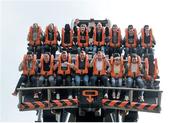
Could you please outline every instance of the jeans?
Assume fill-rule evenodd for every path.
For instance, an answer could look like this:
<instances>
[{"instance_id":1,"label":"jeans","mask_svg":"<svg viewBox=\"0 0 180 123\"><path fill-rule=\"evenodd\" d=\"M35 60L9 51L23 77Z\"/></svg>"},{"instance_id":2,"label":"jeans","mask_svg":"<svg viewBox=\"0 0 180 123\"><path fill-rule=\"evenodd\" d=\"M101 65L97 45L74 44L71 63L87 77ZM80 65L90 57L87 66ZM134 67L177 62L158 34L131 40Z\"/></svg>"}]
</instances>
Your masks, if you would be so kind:
<instances>
[{"instance_id":1,"label":"jeans","mask_svg":"<svg viewBox=\"0 0 180 123\"><path fill-rule=\"evenodd\" d=\"M44 82L46 78L49 83L50 86L55 86L56 84L55 79L54 81L54 76L50 75L52 76L43 77L45 76L40 76L39 80L37 82L37 87L42 87L43 84ZM48 84L48 83L45 83L45 85Z\"/></svg>"},{"instance_id":2,"label":"jeans","mask_svg":"<svg viewBox=\"0 0 180 123\"><path fill-rule=\"evenodd\" d=\"M83 84L84 86L88 86L89 84L88 85L89 77L88 75L75 75L75 85L77 86L82 85L80 83L82 78L83 80Z\"/></svg>"},{"instance_id":3,"label":"jeans","mask_svg":"<svg viewBox=\"0 0 180 123\"><path fill-rule=\"evenodd\" d=\"M81 47L83 48L78 47L77 49L78 51L78 55L80 53L82 49L87 53L88 53L89 49L88 47Z\"/></svg>"},{"instance_id":4,"label":"jeans","mask_svg":"<svg viewBox=\"0 0 180 123\"><path fill-rule=\"evenodd\" d=\"M93 54L94 56L97 51L99 47L100 49L104 54L105 52L105 47L103 46L98 46L100 47L94 46L93 49Z\"/></svg>"},{"instance_id":5,"label":"jeans","mask_svg":"<svg viewBox=\"0 0 180 123\"><path fill-rule=\"evenodd\" d=\"M145 55L145 54L148 55L146 54L150 54L154 55L154 49L150 48L142 48L142 52L141 53Z\"/></svg>"},{"instance_id":6,"label":"jeans","mask_svg":"<svg viewBox=\"0 0 180 123\"><path fill-rule=\"evenodd\" d=\"M125 48L125 56L126 58L129 54L136 53L137 53L137 48Z\"/></svg>"},{"instance_id":7,"label":"jeans","mask_svg":"<svg viewBox=\"0 0 180 123\"><path fill-rule=\"evenodd\" d=\"M65 86L72 86L71 77L70 75L57 75L56 79L57 83L57 84L55 85L60 86L64 85L63 80L65 80ZM72 93L72 89L68 89L67 92L70 96Z\"/></svg>"},{"instance_id":8,"label":"jeans","mask_svg":"<svg viewBox=\"0 0 180 123\"><path fill-rule=\"evenodd\" d=\"M27 84L28 81L30 82L30 86L34 87L36 84L36 77L34 76L29 76L29 81L28 79L28 76L26 75L24 75L22 74L16 86L15 90L17 93L17 88L21 88L20 87L22 84L23 83Z\"/></svg>"},{"instance_id":9,"label":"jeans","mask_svg":"<svg viewBox=\"0 0 180 123\"><path fill-rule=\"evenodd\" d=\"M106 87L110 86L108 77L104 75L103 76L99 76L93 75L90 79L91 84L89 85L96 86L101 86L102 85ZM101 83L96 83L100 81L96 81L99 80L100 80ZM109 92L107 91L109 90L105 90L105 93Z\"/></svg>"},{"instance_id":10,"label":"jeans","mask_svg":"<svg viewBox=\"0 0 180 123\"><path fill-rule=\"evenodd\" d=\"M136 85L140 88L144 88L144 86L145 86L143 81L141 77L137 77L135 80L135 85ZM133 86L133 79L130 77L127 78L127 83L126 84L128 88L132 88ZM144 92L145 91L140 91L140 96L143 96Z\"/></svg>"},{"instance_id":11,"label":"jeans","mask_svg":"<svg viewBox=\"0 0 180 123\"><path fill-rule=\"evenodd\" d=\"M80 86L82 83L81 82L81 78L83 80L83 86L88 86L89 76L87 75L75 75L75 82L72 82L72 85L75 86ZM79 89L75 89L72 91L74 91L76 96L77 96L77 94L79 91Z\"/></svg>"},{"instance_id":12,"label":"jeans","mask_svg":"<svg viewBox=\"0 0 180 123\"><path fill-rule=\"evenodd\" d=\"M111 78L112 87L121 87L122 85L122 78ZM115 91L114 89L113 91ZM120 92L120 91L119 90L119 92Z\"/></svg>"},{"instance_id":13,"label":"jeans","mask_svg":"<svg viewBox=\"0 0 180 123\"><path fill-rule=\"evenodd\" d=\"M55 58L56 52L58 49L57 45L51 45L53 46L47 45L45 45L44 48L44 54L46 52L50 52Z\"/></svg>"},{"instance_id":14,"label":"jeans","mask_svg":"<svg viewBox=\"0 0 180 123\"><path fill-rule=\"evenodd\" d=\"M122 52L122 48L115 48L109 47L109 57L111 57L114 53L118 53L121 54Z\"/></svg>"}]
</instances>

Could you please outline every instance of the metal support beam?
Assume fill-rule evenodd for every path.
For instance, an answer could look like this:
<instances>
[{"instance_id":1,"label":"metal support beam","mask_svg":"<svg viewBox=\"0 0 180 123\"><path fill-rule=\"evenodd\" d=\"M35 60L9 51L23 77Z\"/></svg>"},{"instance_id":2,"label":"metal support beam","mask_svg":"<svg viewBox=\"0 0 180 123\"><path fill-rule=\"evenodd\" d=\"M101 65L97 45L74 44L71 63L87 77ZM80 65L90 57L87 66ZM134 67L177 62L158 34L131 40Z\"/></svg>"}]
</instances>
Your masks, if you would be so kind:
<instances>
[{"instance_id":1,"label":"metal support beam","mask_svg":"<svg viewBox=\"0 0 180 123\"><path fill-rule=\"evenodd\" d=\"M42 115L42 110L41 109L37 110L38 112L37 113L38 117L37 122L41 122L42 120L41 121Z\"/></svg>"},{"instance_id":2,"label":"metal support beam","mask_svg":"<svg viewBox=\"0 0 180 123\"><path fill-rule=\"evenodd\" d=\"M158 105L161 106L161 96L162 92L158 93Z\"/></svg>"},{"instance_id":3,"label":"metal support beam","mask_svg":"<svg viewBox=\"0 0 180 123\"><path fill-rule=\"evenodd\" d=\"M22 91L19 91L19 104L23 103L22 102Z\"/></svg>"},{"instance_id":4,"label":"metal support beam","mask_svg":"<svg viewBox=\"0 0 180 123\"><path fill-rule=\"evenodd\" d=\"M133 90L130 90L129 96L130 100L131 103L133 100Z\"/></svg>"},{"instance_id":5,"label":"metal support beam","mask_svg":"<svg viewBox=\"0 0 180 123\"><path fill-rule=\"evenodd\" d=\"M41 90L52 89L50 90L55 89L108 89L113 90L111 89L120 90L127 90L140 91L155 92L162 92L161 90L153 89L147 89L133 88L119 87L106 87L92 86L53 86L49 87L36 87L24 88L20 88L16 89L19 91L32 90L38 90L36 89Z\"/></svg>"},{"instance_id":6,"label":"metal support beam","mask_svg":"<svg viewBox=\"0 0 180 123\"><path fill-rule=\"evenodd\" d=\"M52 100L51 99L51 90L49 88L47 91L48 97L48 101Z\"/></svg>"}]
</instances>

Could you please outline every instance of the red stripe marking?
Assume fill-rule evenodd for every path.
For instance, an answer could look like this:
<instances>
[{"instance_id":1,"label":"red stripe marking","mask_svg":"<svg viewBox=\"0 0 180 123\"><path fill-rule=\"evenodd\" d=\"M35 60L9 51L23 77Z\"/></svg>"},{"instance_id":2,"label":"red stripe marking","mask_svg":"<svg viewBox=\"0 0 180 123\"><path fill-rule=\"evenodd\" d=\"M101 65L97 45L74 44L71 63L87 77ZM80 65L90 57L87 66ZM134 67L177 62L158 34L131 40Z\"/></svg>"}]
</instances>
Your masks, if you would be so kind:
<instances>
[{"instance_id":1,"label":"red stripe marking","mask_svg":"<svg viewBox=\"0 0 180 123\"><path fill-rule=\"evenodd\" d=\"M22 104L21 104L18 106L20 110L22 110L26 107Z\"/></svg>"},{"instance_id":2,"label":"red stripe marking","mask_svg":"<svg viewBox=\"0 0 180 123\"><path fill-rule=\"evenodd\" d=\"M58 106L56 107L61 107L62 105L62 103L58 100L53 100L53 102Z\"/></svg>"},{"instance_id":3,"label":"red stripe marking","mask_svg":"<svg viewBox=\"0 0 180 123\"><path fill-rule=\"evenodd\" d=\"M121 102L122 103L118 106L121 107L125 107L128 103L128 101L125 101Z\"/></svg>"},{"instance_id":4,"label":"red stripe marking","mask_svg":"<svg viewBox=\"0 0 180 123\"><path fill-rule=\"evenodd\" d=\"M45 102L48 106L49 102L50 101L44 101L44 104Z\"/></svg>"},{"instance_id":5,"label":"red stripe marking","mask_svg":"<svg viewBox=\"0 0 180 123\"><path fill-rule=\"evenodd\" d=\"M137 107L138 109L142 109L147 105L149 104L145 103L141 103L140 106Z\"/></svg>"},{"instance_id":6,"label":"red stripe marking","mask_svg":"<svg viewBox=\"0 0 180 123\"><path fill-rule=\"evenodd\" d=\"M78 104L78 99L73 99L74 102Z\"/></svg>"},{"instance_id":7,"label":"red stripe marking","mask_svg":"<svg viewBox=\"0 0 180 123\"><path fill-rule=\"evenodd\" d=\"M35 107L32 103L28 102L23 103L26 104L29 108L30 109L34 109Z\"/></svg>"},{"instance_id":8,"label":"red stripe marking","mask_svg":"<svg viewBox=\"0 0 180 123\"><path fill-rule=\"evenodd\" d=\"M150 110L154 110L158 105L157 104L153 104L147 109Z\"/></svg>"},{"instance_id":9,"label":"red stripe marking","mask_svg":"<svg viewBox=\"0 0 180 123\"><path fill-rule=\"evenodd\" d=\"M61 100L63 101L68 105L66 106L71 106L72 104L69 100L65 99L67 100Z\"/></svg>"},{"instance_id":10,"label":"red stripe marking","mask_svg":"<svg viewBox=\"0 0 180 123\"><path fill-rule=\"evenodd\" d=\"M42 102L38 101L34 102L39 105L40 108L45 108L45 106Z\"/></svg>"},{"instance_id":11,"label":"red stripe marking","mask_svg":"<svg viewBox=\"0 0 180 123\"><path fill-rule=\"evenodd\" d=\"M138 103L136 102L131 102L130 106L131 104L131 108L132 108Z\"/></svg>"},{"instance_id":12,"label":"red stripe marking","mask_svg":"<svg viewBox=\"0 0 180 123\"><path fill-rule=\"evenodd\" d=\"M102 103L104 106L104 102L105 103L109 100L107 99L102 99Z\"/></svg>"},{"instance_id":13,"label":"red stripe marking","mask_svg":"<svg viewBox=\"0 0 180 123\"><path fill-rule=\"evenodd\" d=\"M111 107L115 105L117 101L118 102L119 101L113 100L109 103L109 107L110 105Z\"/></svg>"}]
</instances>

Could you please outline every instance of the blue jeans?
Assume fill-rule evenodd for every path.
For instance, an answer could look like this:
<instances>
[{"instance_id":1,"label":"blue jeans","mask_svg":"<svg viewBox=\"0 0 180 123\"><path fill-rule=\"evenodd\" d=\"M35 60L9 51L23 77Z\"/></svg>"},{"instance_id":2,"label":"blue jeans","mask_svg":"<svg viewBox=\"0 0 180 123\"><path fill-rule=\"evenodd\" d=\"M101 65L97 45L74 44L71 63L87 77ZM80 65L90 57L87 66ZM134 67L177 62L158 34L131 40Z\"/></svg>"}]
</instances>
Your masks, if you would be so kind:
<instances>
[{"instance_id":1,"label":"blue jeans","mask_svg":"<svg viewBox=\"0 0 180 123\"><path fill-rule=\"evenodd\" d=\"M121 87L122 85L122 78L111 78L112 87ZM114 89L113 91L115 91Z\"/></svg>"},{"instance_id":2,"label":"blue jeans","mask_svg":"<svg viewBox=\"0 0 180 123\"><path fill-rule=\"evenodd\" d=\"M83 84L84 86L88 86L89 84L88 85L89 77L88 75L79 76L81 75L75 75L75 85L78 86L80 85L81 79L83 79Z\"/></svg>"},{"instance_id":3,"label":"blue jeans","mask_svg":"<svg viewBox=\"0 0 180 123\"><path fill-rule=\"evenodd\" d=\"M121 87L122 85L122 78L111 78L112 87Z\"/></svg>"},{"instance_id":4,"label":"blue jeans","mask_svg":"<svg viewBox=\"0 0 180 123\"><path fill-rule=\"evenodd\" d=\"M99 76L93 75L90 80L91 84L91 86L103 86L107 87L110 86L108 77L104 75L103 76ZM108 94L108 90L104 90L106 94L107 92ZM98 80L100 80L100 84L99 81Z\"/></svg>"},{"instance_id":5,"label":"blue jeans","mask_svg":"<svg viewBox=\"0 0 180 123\"><path fill-rule=\"evenodd\" d=\"M43 83L45 80L46 78L47 80L48 81L50 86L55 86L56 84L55 80L54 79L54 75L53 77L52 75L47 77L41 76L40 76L38 81L37 82L37 87L42 87Z\"/></svg>"},{"instance_id":6,"label":"blue jeans","mask_svg":"<svg viewBox=\"0 0 180 123\"><path fill-rule=\"evenodd\" d=\"M98 76L94 75L92 76L90 81L92 86L96 86L100 84L102 87L102 85L107 87L111 84L109 84L109 80L107 76L103 75L104 76ZM97 83L98 81L96 80L100 80L101 83Z\"/></svg>"},{"instance_id":7,"label":"blue jeans","mask_svg":"<svg viewBox=\"0 0 180 123\"><path fill-rule=\"evenodd\" d=\"M141 77L137 77L135 80L135 85L136 85L140 88L144 88L144 86L145 86L143 81ZM130 88L134 87L133 86L133 80L130 76L129 78L128 76L126 86ZM145 91L140 91L140 96L143 96L144 92Z\"/></svg>"},{"instance_id":8,"label":"blue jeans","mask_svg":"<svg viewBox=\"0 0 180 123\"><path fill-rule=\"evenodd\" d=\"M84 48L84 50L87 54L89 50L89 48L87 47L83 47L81 48L79 47L77 48L78 54L81 52L82 48Z\"/></svg>"},{"instance_id":9,"label":"blue jeans","mask_svg":"<svg viewBox=\"0 0 180 123\"><path fill-rule=\"evenodd\" d=\"M133 53L137 53L137 48L125 48L125 57L129 57L127 56L130 55Z\"/></svg>"},{"instance_id":10,"label":"blue jeans","mask_svg":"<svg viewBox=\"0 0 180 123\"><path fill-rule=\"evenodd\" d=\"M98 48L97 46L94 46L93 49L93 55L97 52ZM103 53L105 53L105 47L103 46L99 46L99 47Z\"/></svg>"}]
</instances>

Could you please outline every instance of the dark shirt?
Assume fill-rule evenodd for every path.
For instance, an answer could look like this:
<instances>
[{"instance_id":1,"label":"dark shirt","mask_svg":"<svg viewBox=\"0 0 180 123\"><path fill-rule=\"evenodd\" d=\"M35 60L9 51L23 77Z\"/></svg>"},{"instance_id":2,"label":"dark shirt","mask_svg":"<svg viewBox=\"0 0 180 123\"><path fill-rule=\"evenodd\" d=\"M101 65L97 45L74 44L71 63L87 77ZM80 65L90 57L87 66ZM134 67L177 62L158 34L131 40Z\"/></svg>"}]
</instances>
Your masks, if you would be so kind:
<instances>
[{"instance_id":1,"label":"dark shirt","mask_svg":"<svg viewBox=\"0 0 180 123\"><path fill-rule=\"evenodd\" d=\"M70 31L65 31L64 38L64 42L65 44L69 44L70 42Z\"/></svg>"},{"instance_id":2,"label":"dark shirt","mask_svg":"<svg viewBox=\"0 0 180 123\"><path fill-rule=\"evenodd\" d=\"M44 60L44 64L43 68L44 66L44 71L49 71L50 69L50 61L47 63L46 64Z\"/></svg>"},{"instance_id":3,"label":"dark shirt","mask_svg":"<svg viewBox=\"0 0 180 123\"><path fill-rule=\"evenodd\" d=\"M53 41L54 39L54 32L49 32L48 30L48 40ZM58 34L56 38L58 38L56 39L60 41L60 36L59 32L57 32Z\"/></svg>"},{"instance_id":4,"label":"dark shirt","mask_svg":"<svg viewBox=\"0 0 180 123\"><path fill-rule=\"evenodd\" d=\"M96 35L96 41L102 41L102 32L98 32L97 30Z\"/></svg>"},{"instance_id":5,"label":"dark shirt","mask_svg":"<svg viewBox=\"0 0 180 123\"><path fill-rule=\"evenodd\" d=\"M54 41L54 32L48 32L48 40L52 41L53 39Z\"/></svg>"},{"instance_id":6,"label":"dark shirt","mask_svg":"<svg viewBox=\"0 0 180 123\"><path fill-rule=\"evenodd\" d=\"M81 43L85 43L86 41L86 33L80 33L80 41Z\"/></svg>"},{"instance_id":7,"label":"dark shirt","mask_svg":"<svg viewBox=\"0 0 180 123\"><path fill-rule=\"evenodd\" d=\"M112 42L115 43L119 42L118 41L118 33L117 32L113 32L112 38ZM113 34L117 33L116 34L116 35Z\"/></svg>"},{"instance_id":8,"label":"dark shirt","mask_svg":"<svg viewBox=\"0 0 180 123\"><path fill-rule=\"evenodd\" d=\"M93 36L94 27L91 27L90 30L89 34L88 32L89 38L90 38L94 37Z\"/></svg>"},{"instance_id":9,"label":"dark shirt","mask_svg":"<svg viewBox=\"0 0 180 123\"><path fill-rule=\"evenodd\" d=\"M128 43L133 44L134 42L134 35L132 36L128 36Z\"/></svg>"},{"instance_id":10,"label":"dark shirt","mask_svg":"<svg viewBox=\"0 0 180 123\"><path fill-rule=\"evenodd\" d=\"M105 34L107 38L109 35L109 28L107 26L105 29Z\"/></svg>"},{"instance_id":11,"label":"dark shirt","mask_svg":"<svg viewBox=\"0 0 180 123\"><path fill-rule=\"evenodd\" d=\"M150 36L146 36L145 34L144 39L144 43L149 44L150 42Z\"/></svg>"},{"instance_id":12,"label":"dark shirt","mask_svg":"<svg viewBox=\"0 0 180 123\"><path fill-rule=\"evenodd\" d=\"M77 30L78 32L77 26L74 26L73 28L74 32L74 36L77 36Z\"/></svg>"},{"instance_id":13,"label":"dark shirt","mask_svg":"<svg viewBox=\"0 0 180 123\"><path fill-rule=\"evenodd\" d=\"M79 69L85 69L85 60L81 61L79 58Z\"/></svg>"}]
</instances>

